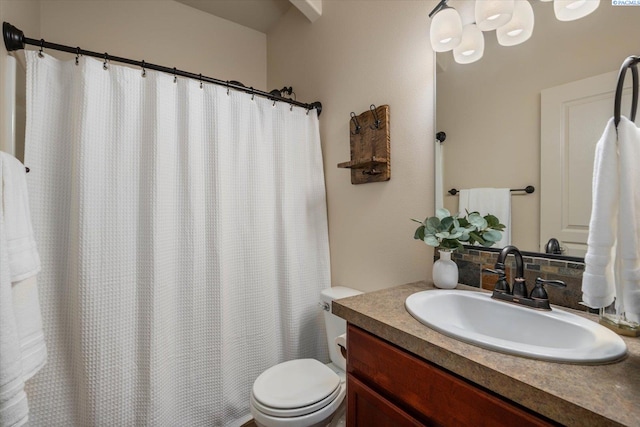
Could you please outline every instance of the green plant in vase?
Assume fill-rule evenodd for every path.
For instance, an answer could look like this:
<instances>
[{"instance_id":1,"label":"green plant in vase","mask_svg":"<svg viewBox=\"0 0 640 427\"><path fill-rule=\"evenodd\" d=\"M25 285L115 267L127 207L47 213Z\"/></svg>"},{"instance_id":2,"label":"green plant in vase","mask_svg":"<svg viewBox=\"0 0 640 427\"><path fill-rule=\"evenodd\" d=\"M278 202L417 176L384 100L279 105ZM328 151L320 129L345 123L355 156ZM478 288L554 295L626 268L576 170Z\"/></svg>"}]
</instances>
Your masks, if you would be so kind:
<instances>
[{"instance_id":1,"label":"green plant in vase","mask_svg":"<svg viewBox=\"0 0 640 427\"><path fill-rule=\"evenodd\" d=\"M451 252L457 249L461 249L466 245L481 245L488 248L502 239L502 232L506 226L500 223L498 218L490 214L483 216L476 212L467 212L465 216L451 215L447 209L441 208L436 211L436 216L429 217L422 221L411 219L421 224L414 233L414 239L421 240L426 244L437 248L440 252L440 258L433 265L433 280L435 287L450 289L457 287L458 273L457 265L451 259Z\"/></svg>"}]
</instances>

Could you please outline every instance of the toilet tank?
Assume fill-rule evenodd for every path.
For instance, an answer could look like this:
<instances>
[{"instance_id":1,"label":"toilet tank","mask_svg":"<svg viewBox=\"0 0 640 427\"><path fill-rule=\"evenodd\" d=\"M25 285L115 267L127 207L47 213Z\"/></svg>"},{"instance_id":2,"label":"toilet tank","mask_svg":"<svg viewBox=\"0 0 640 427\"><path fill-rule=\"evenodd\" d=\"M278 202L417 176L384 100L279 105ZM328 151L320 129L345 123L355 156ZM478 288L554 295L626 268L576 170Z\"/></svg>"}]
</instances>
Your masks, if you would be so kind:
<instances>
[{"instance_id":1,"label":"toilet tank","mask_svg":"<svg viewBox=\"0 0 640 427\"><path fill-rule=\"evenodd\" d=\"M322 302L325 303L325 310L324 315L327 338L331 361L337 366L346 372L346 361L339 352L335 343L335 339L346 332L346 321L332 314L330 310L332 301L339 299L361 294L363 293L351 288L340 286L336 286L323 290L321 293ZM326 310L327 304L329 312Z\"/></svg>"}]
</instances>

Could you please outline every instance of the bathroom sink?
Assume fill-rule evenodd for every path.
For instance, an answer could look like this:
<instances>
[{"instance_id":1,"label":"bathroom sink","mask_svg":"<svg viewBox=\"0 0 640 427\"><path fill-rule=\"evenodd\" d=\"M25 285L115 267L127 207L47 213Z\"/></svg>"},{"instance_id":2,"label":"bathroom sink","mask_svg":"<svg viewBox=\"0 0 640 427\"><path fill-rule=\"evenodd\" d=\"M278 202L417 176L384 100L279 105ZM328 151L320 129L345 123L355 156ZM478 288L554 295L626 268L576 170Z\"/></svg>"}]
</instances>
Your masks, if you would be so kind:
<instances>
[{"instance_id":1,"label":"bathroom sink","mask_svg":"<svg viewBox=\"0 0 640 427\"><path fill-rule=\"evenodd\" d=\"M443 334L487 349L530 358L557 362L587 364L612 362L626 355L627 349L625 342L614 332L588 319L555 308L551 311L542 311L492 299L490 294L470 291L454 290L427 290L410 295L405 302L406 310L420 322Z\"/></svg>"}]
</instances>

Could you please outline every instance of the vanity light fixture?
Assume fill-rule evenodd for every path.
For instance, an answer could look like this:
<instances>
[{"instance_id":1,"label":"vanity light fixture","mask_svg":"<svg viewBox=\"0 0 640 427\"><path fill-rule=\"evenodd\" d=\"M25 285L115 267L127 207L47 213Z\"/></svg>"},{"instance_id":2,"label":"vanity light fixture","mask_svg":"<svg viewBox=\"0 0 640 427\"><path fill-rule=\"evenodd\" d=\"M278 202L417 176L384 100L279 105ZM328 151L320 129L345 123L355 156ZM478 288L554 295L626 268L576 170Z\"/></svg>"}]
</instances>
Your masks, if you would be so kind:
<instances>
[{"instance_id":1,"label":"vanity light fixture","mask_svg":"<svg viewBox=\"0 0 640 427\"><path fill-rule=\"evenodd\" d=\"M432 20L430 30L430 39L433 50L437 52L444 52L452 50L460 44L463 30L462 23L459 13L454 8L447 6L447 0L441 0L429 15Z\"/></svg>"},{"instance_id":2,"label":"vanity light fixture","mask_svg":"<svg viewBox=\"0 0 640 427\"><path fill-rule=\"evenodd\" d=\"M475 7L475 21L478 27L482 31L488 31L496 29L508 23L512 18L515 0L476 0Z\"/></svg>"},{"instance_id":3,"label":"vanity light fixture","mask_svg":"<svg viewBox=\"0 0 640 427\"><path fill-rule=\"evenodd\" d=\"M515 0L513 15L510 21L496 30L497 39L499 44L503 46L513 46L524 42L530 38L533 32L534 24L534 14L533 9L528 0Z\"/></svg>"},{"instance_id":4,"label":"vanity light fixture","mask_svg":"<svg viewBox=\"0 0 640 427\"><path fill-rule=\"evenodd\" d=\"M556 18L561 21L571 21L579 19L591 13L597 9L600 3L600 0L554 0L554 10Z\"/></svg>"},{"instance_id":5,"label":"vanity light fixture","mask_svg":"<svg viewBox=\"0 0 640 427\"><path fill-rule=\"evenodd\" d=\"M475 22L462 26L462 20L459 13L454 8L447 5L448 0L440 0L429 16L432 20L430 30L430 38L432 47L435 52L445 52L453 50L454 60L461 64L467 64L478 61L483 56L484 48L484 40L483 31L496 30L496 36L499 44L503 46L512 46L520 44L529 39L532 35L535 21L533 9L530 2L535 0L475 0L474 9ZM556 18L561 21L569 21L579 19L595 11L600 4L600 0L539 0L544 3L553 1Z\"/></svg>"},{"instance_id":6,"label":"vanity light fixture","mask_svg":"<svg viewBox=\"0 0 640 427\"><path fill-rule=\"evenodd\" d=\"M454 58L457 63L464 64L468 64L476 61L483 57L484 50L484 37L481 30L477 26L476 24L468 24L463 27L462 38L460 43L453 51Z\"/></svg>"}]
</instances>

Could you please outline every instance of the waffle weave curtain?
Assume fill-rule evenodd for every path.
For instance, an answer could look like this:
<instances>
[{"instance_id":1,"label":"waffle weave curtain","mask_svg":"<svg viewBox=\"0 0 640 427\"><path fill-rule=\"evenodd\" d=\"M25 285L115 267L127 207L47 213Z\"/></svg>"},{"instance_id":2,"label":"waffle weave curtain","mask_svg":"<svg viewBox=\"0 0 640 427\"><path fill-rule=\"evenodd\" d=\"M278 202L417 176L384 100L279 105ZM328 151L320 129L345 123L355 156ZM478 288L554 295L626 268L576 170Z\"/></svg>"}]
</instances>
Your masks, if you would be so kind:
<instances>
[{"instance_id":1,"label":"waffle weave curtain","mask_svg":"<svg viewBox=\"0 0 640 427\"><path fill-rule=\"evenodd\" d=\"M190 426L237 425L249 419L249 396L254 379L269 366L291 358L328 358L319 300L319 291L330 286L326 201L317 114L298 108L211 85L150 71L142 78L140 70L111 64L104 70L102 61L81 57L78 64L27 51L27 128L25 164L31 168L28 180L32 219L42 261L39 285L44 327L49 354L48 364L28 384L31 426Z\"/></svg>"}]
</instances>

